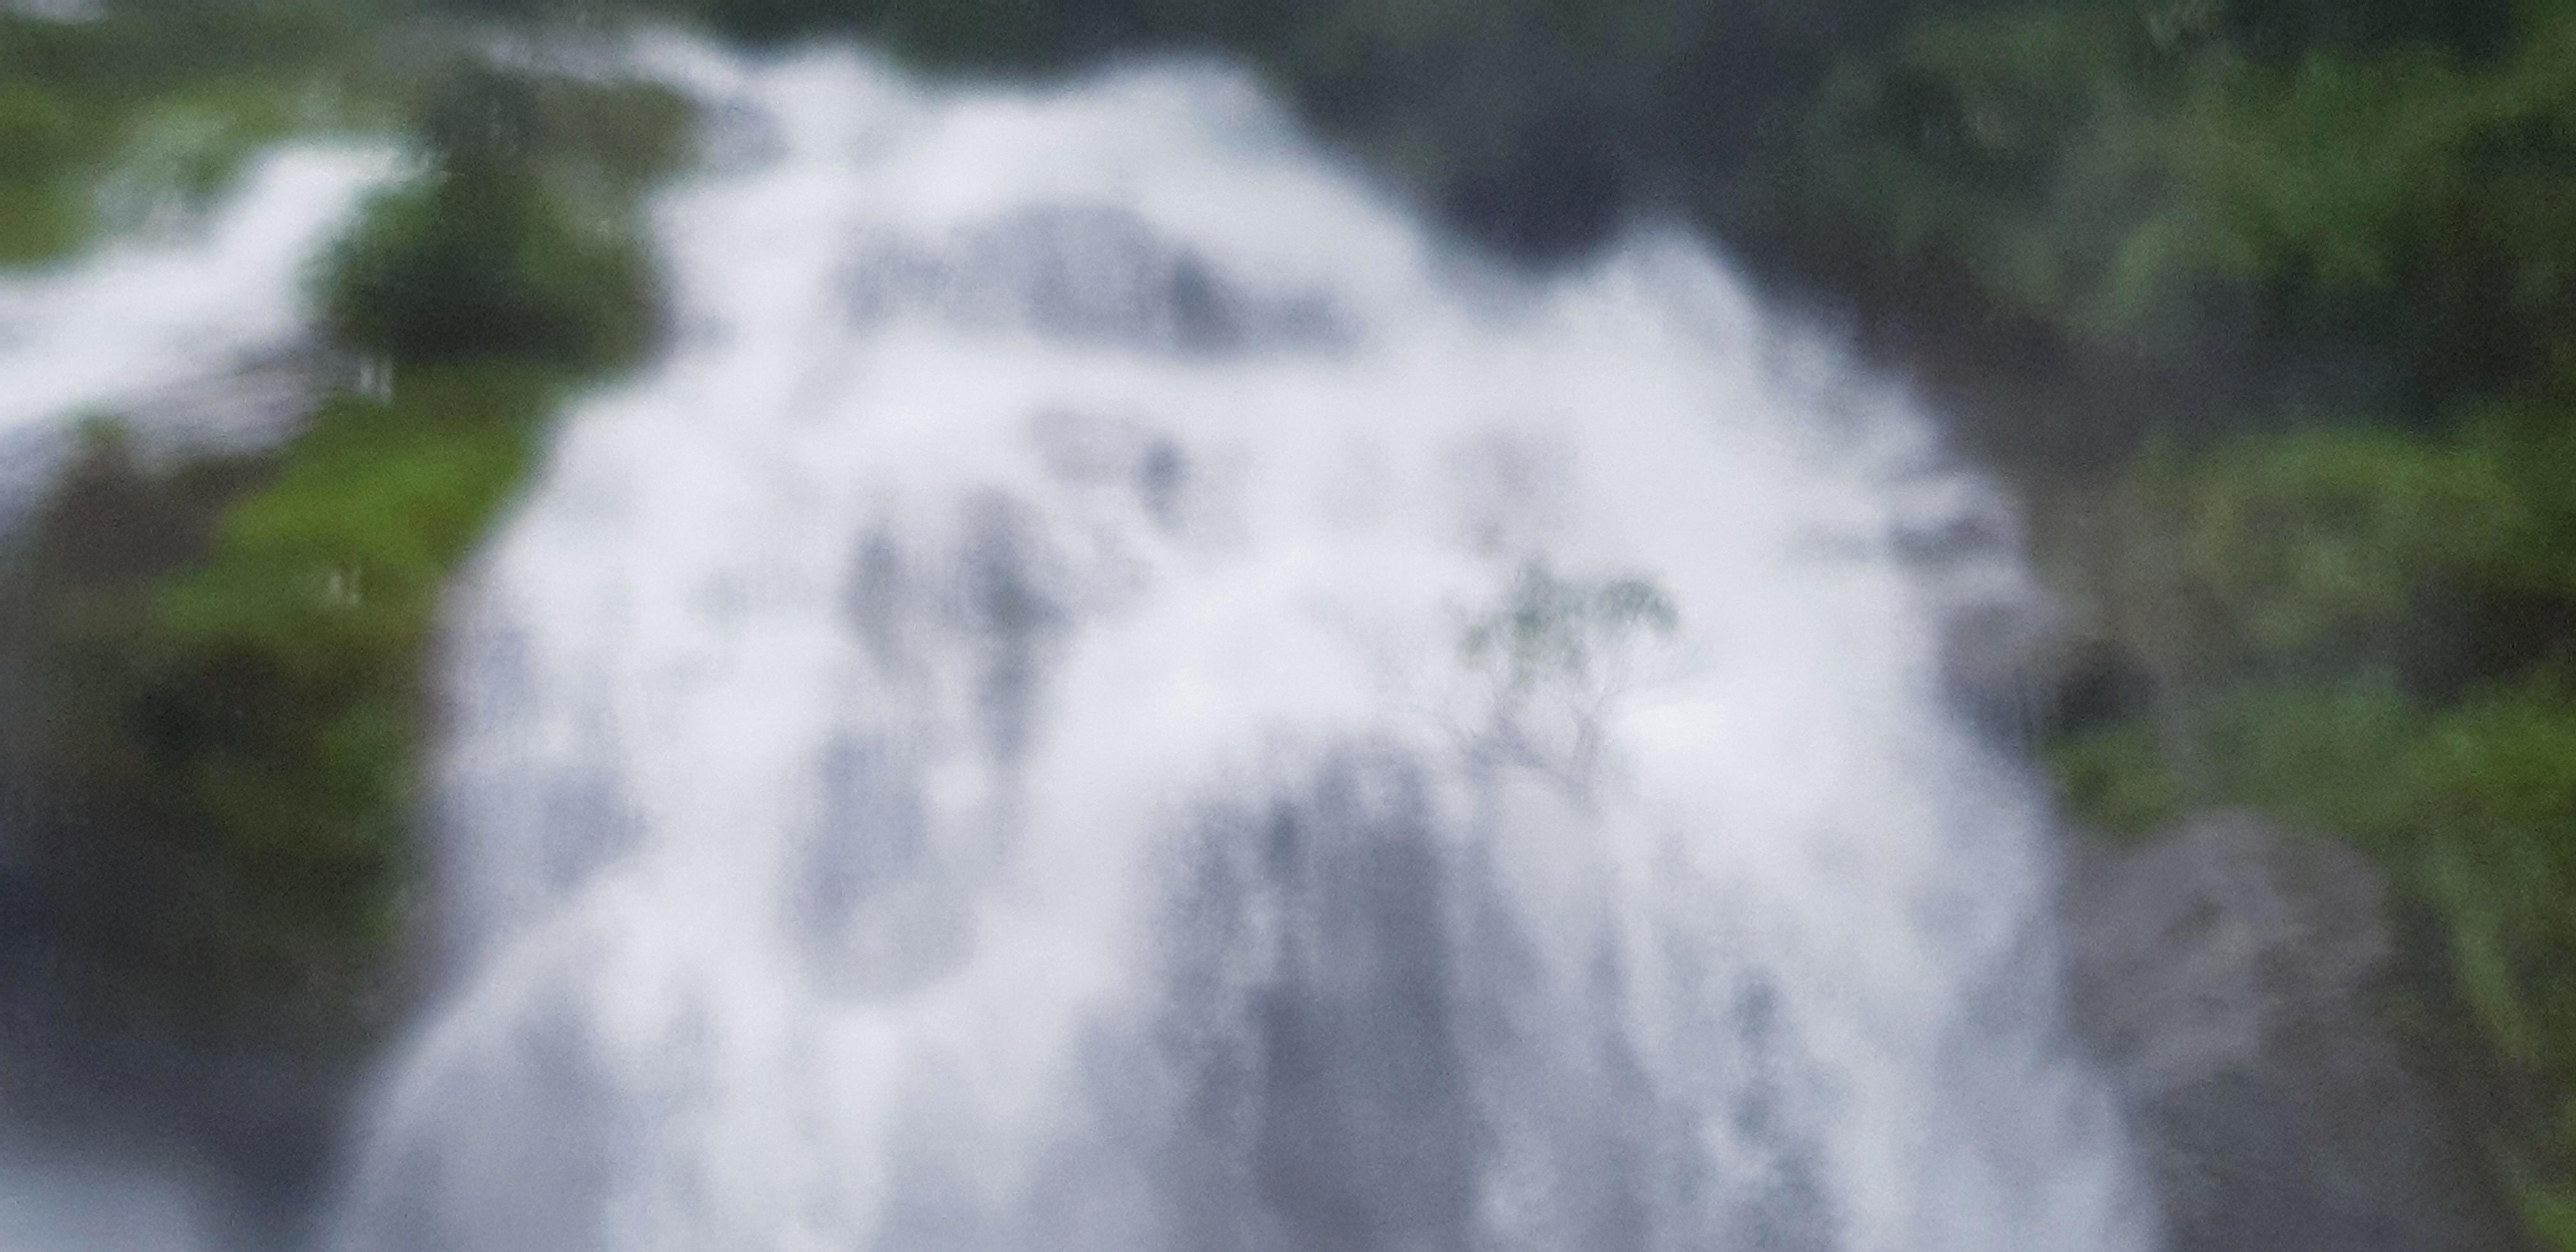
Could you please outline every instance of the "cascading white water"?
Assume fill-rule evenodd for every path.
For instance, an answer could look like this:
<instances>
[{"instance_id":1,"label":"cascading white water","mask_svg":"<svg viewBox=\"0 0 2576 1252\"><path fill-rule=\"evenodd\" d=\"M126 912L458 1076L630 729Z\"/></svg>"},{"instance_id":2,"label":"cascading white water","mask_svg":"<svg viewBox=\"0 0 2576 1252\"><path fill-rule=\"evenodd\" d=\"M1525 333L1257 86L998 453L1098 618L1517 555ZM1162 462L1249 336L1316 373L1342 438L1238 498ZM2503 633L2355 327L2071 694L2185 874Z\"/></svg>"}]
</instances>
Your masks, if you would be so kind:
<instances>
[{"instance_id":1,"label":"cascading white water","mask_svg":"<svg viewBox=\"0 0 2576 1252\"><path fill-rule=\"evenodd\" d=\"M61 435L71 423L91 416L116 416L131 425L170 413L185 420L129 432L161 446L234 447L284 434L282 427L239 428L239 420L278 413L274 405L189 406L177 392L208 386L262 356L294 348L305 335L308 265L369 190L391 181L398 163L390 150L343 145L288 145L260 157L217 213L181 232L114 241L80 260L24 275L0 277L0 524L49 479L65 448ZM231 425L208 425L208 413L235 419Z\"/></svg>"},{"instance_id":2,"label":"cascading white water","mask_svg":"<svg viewBox=\"0 0 2576 1252\"><path fill-rule=\"evenodd\" d=\"M1901 400L1770 321L1700 246L1646 232L1581 274L1529 281L1454 255L1297 139L1239 75L1183 67L1129 72L1067 91L930 90L853 53L748 61L675 44L653 54L715 117L716 159L658 207L680 329L666 361L569 415L541 481L460 594L450 651L437 858L453 988L391 1068L324 1239L338 1249L1000 1251L1841 1249L2122 1252L2156 1243L2106 1099L2058 1040L2041 813L2026 783L1964 729L1945 696L1941 636L1959 602L2021 594L2003 545L1954 542L1995 508Z\"/></svg>"}]
</instances>

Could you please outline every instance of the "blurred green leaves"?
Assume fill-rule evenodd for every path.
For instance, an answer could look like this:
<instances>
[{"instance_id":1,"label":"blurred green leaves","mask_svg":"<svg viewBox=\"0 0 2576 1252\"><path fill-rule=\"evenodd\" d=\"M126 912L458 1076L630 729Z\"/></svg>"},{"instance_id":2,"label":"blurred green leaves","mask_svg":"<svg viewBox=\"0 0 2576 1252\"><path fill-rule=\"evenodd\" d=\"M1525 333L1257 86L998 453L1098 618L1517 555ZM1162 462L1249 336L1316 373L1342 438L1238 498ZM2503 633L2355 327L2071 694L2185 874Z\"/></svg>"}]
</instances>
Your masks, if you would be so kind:
<instances>
[{"instance_id":1,"label":"blurred green leaves","mask_svg":"<svg viewBox=\"0 0 2576 1252\"><path fill-rule=\"evenodd\" d=\"M2059 584L2075 591L2098 635L2148 677L2123 715L2063 734L2049 751L2066 800L2089 825L2126 835L2153 832L2196 806L2247 805L2300 828L2343 835L2374 856L2439 926L2440 962L2490 1053L2444 1058L2506 1109L2534 1101L2553 1107L2576 1092L2576 759L2576 690L2567 681L2576 646L2576 581L2569 580L2569 500L2576 495L2566 413L2537 400L2427 429L2346 422L2220 440L2187 452L2164 446L2130 464L2107 498L2127 522L2087 556L2060 557ZM2576 1174L2576 1140L2558 1120L2498 1111L2489 1130L2542 1213Z\"/></svg>"},{"instance_id":2,"label":"blurred green leaves","mask_svg":"<svg viewBox=\"0 0 2576 1252\"><path fill-rule=\"evenodd\" d=\"M2576 13L2565 7L2071 3L2007 6L1918 24L1887 54L1847 56L1776 160L1775 241L1843 253L1816 266L1868 300L1963 288L1994 315L2038 330L2076 380L2165 390L2105 406L2147 410L2076 466L2029 461L2043 560L2129 678L2112 713L2062 727L2048 751L2067 803L2091 826L2143 836L2198 806L2241 805L2355 841L2435 923L2438 963L2485 1048L2442 1056L2455 1081L2487 1095L2484 1130L2517 1183L2534 1236L2576 1248L2576 1123L2550 1112L2576 1102L2576 698L2567 681L2576 648L2576 291ZM2008 424L1989 444L2011 464L2017 435Z\"/></svg>"},{"instance_id":3,"label":"blurred green leaves","mask_svg":"<svg viewBox=\"0 0 2576 1252\"><path fill-rule=\"evenodd\" d=\"M637 241L594 228L569 212L560 195L522 171L469 167L435 173L423 184L394 191L373 204L334 258L326 314L342 342L401 361L438 362L497 355L521 355L577 367L618 363L639 353L652 336L653 275Z\"/></svg>"},{"instance_id":4,"label":"blurred green leaves","mask_svg":"<svg viewBox=\"0 0 2576 1252\"><path fill-rule=\"evenodd\" d=\"M545 418L563 387L559 376L532 366L487 364L414 369L385 401L344 395L325 405L267 483L222 514L206 557L170 574L156 590L139 655L149 659L148 695L179 793L198 796L217 847L246 858L334 862L381 884L405 863L420 709L421 656L449 574L473 547L486 521L524 477Z\"/></svg>"},{"instance_id":5,"label":"blurred green leaves","mask_svg":"<svg viewBox=\"0 0 2576 1252\"><path fill-rule=\"evenodd\" d=\"M0 10L0 268L52 261L106 233L150 224L170 210L191 208L222 189L250 151L285 134L381 122L386 85L400 78L383 72L366 32L372 5L321 0L122 0L88 20L64 21Z\"/></svg>"},{"instance_id":6,"label":"blurred green leaves","mask_svg":"<svg viewBox=\"0 0 2576 1252\"><path fill-rule=\"evenodd\" d=\"M2345 19L2284 4L2130 6L2078 1L1986 10L1920 24L1886 57L1847 57L1817 98L1796 141L1775 154L1774 178L1792 190L1775 199L1768 236L1872 250L1883 265L1974 285L1999 311L2051 329L2082 353L2155 359L2181 371L2207 359L2213 335L2241 337L2278 352L2378 351L2399 365L2408 400L2455 386L2505 385L2576 328L2566 280L2575 255L2576 20L2563 13L2532 14L2517 28L2491 14L2453 26L2380 11Z\"/></svg>"},{"instance_id":7,"label":"blurred green leaves","mask_svg":"<svg viewBox=\"0 0 2576 1252\"><path fill-rule=\"evenodd\" d=\"M688 156L689 108L673 92L638 84L578 85L463 67L430 95L422 127L433 165L421 178L378 199L331 259L325 315L343 343L401 362L436 362L507 356L584 370L631 362L651 343L658 319L656 275L631 207L643 188Z\"/></svg>"},{"instance_id":8,"label":"blurred green leaves","mask_svg":"<svg viewBox=\"0 0 2576 1252\"><path fill-rule=\"evenodd\" d=\"M2387 655L2422 597L2477 579L2504 563L2523 514L2511 484L2483 448L2463 448L2367 429L2310 431L2245 441L2212 458L2194 485L2188 527L2190 575L2242 637L2213 642L2274 664L2291 657Z\"/></svg>"}]
</instances>

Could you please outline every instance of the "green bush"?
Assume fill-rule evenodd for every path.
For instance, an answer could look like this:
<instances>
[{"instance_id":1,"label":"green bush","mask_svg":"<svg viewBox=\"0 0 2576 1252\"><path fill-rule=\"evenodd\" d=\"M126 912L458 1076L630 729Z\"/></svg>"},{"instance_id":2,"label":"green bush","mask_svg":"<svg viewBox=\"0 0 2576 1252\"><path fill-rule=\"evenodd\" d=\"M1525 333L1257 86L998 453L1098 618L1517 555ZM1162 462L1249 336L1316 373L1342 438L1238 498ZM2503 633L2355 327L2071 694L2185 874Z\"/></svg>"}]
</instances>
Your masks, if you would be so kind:
<instances>
[{"instance_id":1,"label":"green bush","mask_svg":"<svg viewBox=\"0 0 2576 1252\"><path fill-rule=\"evenodd\" d=\"M2489 575L2520 530L2522 507L2501 466L2481 449L2367 428L2314 430L2232 443L2211 455L2197 481L2188 531L2187 571L2232 627L2236 638L2212 643L2267 664L2394 662L2402 633L2422 625L2428 599Z\"/></svg>"},{"instance_id":2,"label":"green bush","mask_svg":"<svg viewBox=\"0 0 2576 1252\"><path fill-rule=\"evenodd\" d=\"M376 200L331 260L324 292L327 320L342 343L401 362L450 362L502 356L591 371L629 363L650 346L657 323L656 275L636 224L633 201L642 187L686 158L688 108L671 93L650 88L549 82L477 69L452 75L430 93L422 130L435 161L425 176Z\"/></svg>"},{"instance_id":3,"label":"green bush","mask_svg":"<svg viewBox=\"0 0 2576 1252\"><path fill-rule=\"evenodd\" d=\"M575 367L611 365L633 357L649 342L652 327L650 266L634 243L582 227L536 179L510 172L473 170L453 173L391 192L368 207L362 224L333 258L327 301L328 322L343 343L404 362L448 362L494 356L517 356Z\"/></svg>"},{"instance_id":4,"label":"green bush","mask_svg":"<svg viewBox=\"0 0 2576 1252\"><path fill-rule=\"evenodd\" d=\"M2409 791L2429 847L2428 886L2452 926L2462 988L2488 1030L2511 1059L2545 1069L2561 1081L2576 1082L2576 927L2576 805L2576 705L2554 683L2535 682L2472 702L2438 721L2414 761Z\"/></svg>"},{"instance_id":5,"label":"green bush","mask_svg":"<svg viewBox=\"0 0 2576 1252\"><path fill-rule=\"evenodd\" d=\"M2092 833L2132 840L2160 832L2185 815L2195 798L2174 768L2152 725L2131 721L2074 734L2049 747L2048 763L2066 808Z\"/></svg>"},{"instance_id":6,"label":"green bush","mask_svg":"<svg viewBox=\"0 0 2576 1252\"><path fill-rule=\"evenodd\" d=\"M73 107L32 82L0 82L0 267L46 259L62 254L78 244L89 228L85 189L77 169L90 155Z\"/></svg>"}]
</instances>

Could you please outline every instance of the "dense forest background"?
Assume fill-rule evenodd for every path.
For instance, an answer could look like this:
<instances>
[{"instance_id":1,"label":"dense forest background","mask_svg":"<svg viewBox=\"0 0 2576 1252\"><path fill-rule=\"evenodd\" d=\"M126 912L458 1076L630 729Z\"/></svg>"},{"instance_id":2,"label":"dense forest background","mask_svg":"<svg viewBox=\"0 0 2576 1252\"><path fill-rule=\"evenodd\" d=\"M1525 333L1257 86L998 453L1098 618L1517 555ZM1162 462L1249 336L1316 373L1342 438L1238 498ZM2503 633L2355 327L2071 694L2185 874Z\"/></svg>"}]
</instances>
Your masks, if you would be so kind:
<instances>
[{"instance_id":1,"label":"dense forest background","mask_svg":"<svg viewBox=\"0 0 2576 1252\"><path fill-rule=\"evenodd\" d=\"M0 578L0 755L88 952L79 993L103 1019L257 1045L364 1037L391 1012L380 971L404 913L419 669L441 582L524 471L541 420L566 391L639 359L656 335L653 268L635 226L641 194L690 160L688 109L665 92L471 56L497 30L577 43L636 18L697 23L752 41L855 32L925 66L978 74L1062 74L1132 51L1215 51L1248 61L1311 121L1467 236L1528 266L1565 265L1637 218L1687 218L1726 244L1783 302L1836 325L1939 401L2027 502L2035 559L2070 608L2030 729L2076 821L2103 839L2149 837L2188 811L2242 805L2351 842L2387 871L2426 977L2392 1008L2466 1102L2537 1243L2576 1249L2576 4L2550 0L688 0L609 2L114 0L88 9L0 13L0 267L35 268L205 204L263 141L294 133L404 134L435 157L434 173L378 202L317 278L340 347L400 366L390 392L335 396L282 454L171 470L136 463L107 422ZM317 612L302 582L316 562L368 571L367 612Z\"/></svg>"}]
</instances>

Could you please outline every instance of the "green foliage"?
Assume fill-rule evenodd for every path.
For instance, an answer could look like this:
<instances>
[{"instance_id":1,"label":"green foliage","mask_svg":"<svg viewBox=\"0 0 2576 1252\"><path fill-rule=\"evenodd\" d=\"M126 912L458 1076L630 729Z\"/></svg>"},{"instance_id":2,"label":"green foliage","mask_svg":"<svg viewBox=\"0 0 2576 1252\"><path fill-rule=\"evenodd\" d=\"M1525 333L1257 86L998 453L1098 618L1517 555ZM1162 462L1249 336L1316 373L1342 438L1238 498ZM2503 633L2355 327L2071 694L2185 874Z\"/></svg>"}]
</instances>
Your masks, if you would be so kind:
<instances>
[{"instance_id":1,"label":"green foliage","mask_svg":"<svg viewBox=\"0 0 2576 1252\"><path fill-rule=\"evenodd\" d=\"M156 594L147 656L159 736L183 764L181 786L202 798L222 848L248 855L362 864L381 874L405 849L419 658L445 579L525 473L535 432L562 386L554 376L525 365L426 366L403 374L388 404L346 396L325 404L272 481L225 513L207 559L165 581Z\"/></svg>"},{"instance_id":2,"label":"green foliage","mask_svg":"<svg viewBox=\"0 0 2576 1252\"><path fill-rule=\"evenodd\" d=\"M2576 544L2568 540L2576 531L2576 424L2562 401L2543 399L2527 404L2486 409L2462 425L2514 493L2519 505L2517 523L2507 534L2487 573L2499 591L2561 603L2576 602ZM2576 659L2552 654L2565 640L2532 639L2515 641L2533 652L2532 661Z\"/></svg>"},{"instance_id":3,"label":"green foliage","mask_svg":"<svg viewBox=\"0 0 2576 1252\"><path fill-rule=\"evenodd\" d=\"M1755 234L1876 300L1929 285L1970 290L2000 318L2039 328L2096 374L2145 360L2181 383L2220 367L2272 371L2304 357L2379 363L2359 384L2413 403L2450 386L2502 384L2535 366L2574 329L2567 266L2576 262L2571 51L2576 16L2532 12L2517 24L2491 7L2456 24L2374 9L2336 14L2287 5L2132 5L2059 0L1920 22L1889 55L1845 58L1739 211ZM2204 427L2226 418L2205 388L2167 410Z\"/></svg>"},{"instance_id":4,"label":"green foliage","mask_svg":"<svg viewBox=\"0 0 2576 1252\"><path fill-rule=\"evenodd\" d=\"M78 243L88 229L88 209L82 201L80 175L91 162L96 141L73 103L28 77L0 77L0 266L55 257Z\"/></svg>"},{"instance_id":5,"label":"green foliage","mask_svg":"<svg viewBox=\"0 0 2576 1252\"><path fill-rule=\"evenodd\" d=\"M2344 659L2392 654L2398 633L2420 617L2421 598L2476 578L2499 563L2518 528L2521 503L2493 458L2477 450L2367 429L2319 430L2239 442L2214 457L2198 480L2187 525L2189 574L2240 637L2212 643L2271 660L2310 656Z\"/></svg>"},{"instance_id":6,"label":"green foliage","mask_svg":"<svg viewBox=\"0 0 2576 1252\"><path fill-rule=\"evenodd\" d=\"M467 71L434 96L424 129L438 161L429 175L376 201L333 258L326 293L327 318L344 343L398 360L433 362L506 355L579 369L613 366L632 360L650 344L657 318L654 272L627 206L641 185L685 159L687 106L668 92L633 86L592 87Z\"/></svg>"},{"instance_id":7,"label":"green foliage","mask_svg":"<svg viewBox=\"0 0 2576 1252\"><path fill-rule=\"evenodd\" d=\"M1819 95L1802 148L1804 203L1791 211L1821 211L1898 263L1962 269L1997 299L2080 333L2131 334L2155 306L2170 258L2201 243L2199 221L2177 195L2159 129L2141 106L2139 34L2077 9L1968 17L1916 32L1889 67L1846 64Z\"/></svg>"},{"instance_id":8,"label":"green foliage","mask_svg":"<svg viewBox=\"0 0 2576 1252\"><path fill-rule=\"evenodd\" d=\"M2072 736L2051 752L2065 799L2088 827L2116 836L2151 834L2198 805L2226 803L2255 807L2308 829L2341 831L2375 851L2388 851L2403 837L2411 810L2409 759L2426 728L2423 710L2386 685L2359 682L2338 686L2297 686L2209 692L2170 725L2124 722ZM2173 737L2188 736L2206 776L2188 781L2175 770Z\"/></svg>"},{"instance_id":9,"label":"green foliage","mask_svg":"<svg viewBox=\"0 0 2576 1252\"><path fill-rule=\"evenodd\" d=\"M2129 840L2158 832L2186 815L2193 797L2167 757L2153 727L2140 721L2084 731L2050 746L2048 762L2065 804L2094 832Z\"/></svg>"},{"instance_id":10,"label":"green foliage","mask_svg":"<svg viewBox=\"0 0 2576 1252\"><path fill-rule=\"evenodd\" d=\"M1641 633L1669 635L1679 626L1677 612L1660 588L1640 578L1572 582L1559 577L1544 565L1523 568L1503 606L1473 622L1463 638L1463 648L1470 659L1497 661L1519 679L1549 673L1587 681L1632 638Z\"/></svg>"},{"instance_id":11,"label":"green foliage","mask_svg":"<svg viewBox=\"0 0 2576 1252\"><path fill-rule=\"evenodd\" d=\"M2066 800L2090 826L2127 835L2151 830L2196 805L2248 805L2304 829L2342 834L2374 857L2437 922L2453 995L2470 1007L2489 1056L2446 1058L2509 1106L2553 1108L2576 1100L2576 696L2558 663L2576 626L2576 582L2567 578L2569 424L2540 402L2417 433L2366 426L2224 440L2192 455L2142 458L2119 494L2132 521L2070 584L2085 588L2097 632L2125 653L2150 659L2157 681L2147 708L2069 738L2051 751ZM2537 1230L2576 1183L2576 1123L2511 1113L2489 1128L2512 1162Z\"/></svg>"},{"instance_id":12,"label":"green foliage","mask_svg":"<svg viewBox=\"0 0 2576 1252\"><path fill-rule=\"evenodd\" d=\"M40 518L27 555L0 579L11 607L6 658L18 680L0 717L0 746L45 798L28 832L51 877L84 912L90 1007L115 1021L224 1037L295 1038L333 1046L370 1026L408 878L424 655L445 582L529 468L544 419L569 380L541 367L492 363L407 369L386 401L343 395L327 402L282 459L205 462L159 472L131 462L111 434L95 445Z\"/></svg>"},{"instance_id":13,"label":"green foliage","mask_svg":"<svg viewBox=\"0 0 2576 1252\"><path fill-rule=\"evenodd\" d=\"M92 21L57 21L0 11L0 268L55 260L103 233L144 224L172 208L193 208L223 189L249 152L287 133L365 124L378 118L388 83L363 36L365 5L279 0L208 4L179 0L127 0Z\"/></svg>"},{"instance_id":14,"label":"green foliage","mask_svg":"<svg viewBox=\"0 0 2576 1252\"><path fill-rule=\"evenodd\" d=\"M2576 770L2576 703L2548 682L2537 682L2470 703L2438 721L2414 763L2411 792L2433 850L2426 870L2434 898L2452 922L2462 987L2491 1034L2510 1057L2564 1079L2576 1079L2576 983L2564 975L2576 958L2576 912L2565 905L2576 896Z\"/></svg>"},{"instance_id":15,"label":"green foliage","mask_svg":"<svg viewBox=\"0 0 2576 1252\"><path fill-rule=\"evenodd\" d=\"M2175 707L2207 705L2211 694L2294 683L2333 687L2376 682L2426 691L2490 676L2459 647L2490 606L2547 592L2546 570L2536 567L2539 498L2505 442L2476 429L2430 435L2356 424L2233 438L2188 455L2166 446L2139 457L2111 487L2083 484L2040 512L2040 530L2058 537L2042 564L2087 609L2090 632L2117 654L2137 659Z\"/></svg>"},{"instance_id":16,"label":"green foliage","mask_svg":"<svg viewBox=\"0 0 2576 1252\"><path fill-rule=\"evenodd\" d=\"M393 192L373 204L334 262L327 316L341 340L354 346L405 361L451 361L514 351L571 365L612 363L633 356L650 335L650 270L631 242L587 232L533 178L480 170L453 174Z\"/></svg>"},{"instance_id":17,"label":"green foliage","mask_svg":"<svg viewBox=\"0 0 2576 1252\"><path fill-rule=\"evenodd\" d=\"M2563 1252L2576 1248L2576 1187L2522 1181L2516 1190L2516 1196L2526 1225L2543 1247Z\"/></svg>"}]
</instances>

